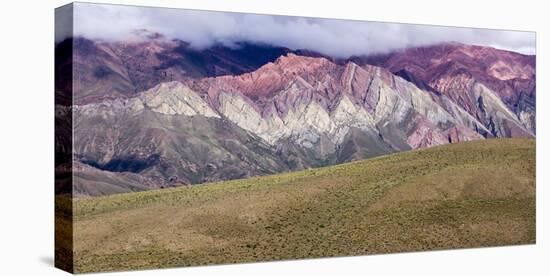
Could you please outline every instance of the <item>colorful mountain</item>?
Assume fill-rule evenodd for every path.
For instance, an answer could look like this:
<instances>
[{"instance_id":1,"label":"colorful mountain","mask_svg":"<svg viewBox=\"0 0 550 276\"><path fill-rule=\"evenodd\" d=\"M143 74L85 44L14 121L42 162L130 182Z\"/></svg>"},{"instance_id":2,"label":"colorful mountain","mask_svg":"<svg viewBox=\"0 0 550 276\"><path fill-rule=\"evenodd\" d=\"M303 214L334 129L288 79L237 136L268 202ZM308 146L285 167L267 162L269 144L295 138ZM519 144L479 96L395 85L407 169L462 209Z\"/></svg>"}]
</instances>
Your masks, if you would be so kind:
<instances>
[{"instance_id":1,"label":"colorful mountain","mask_svg":"<svg viewBox=\"0 0 550 276\"><path fill-rule=\"evenodd\" d=\"M294 51L278 47L248 44L235 48L220 46L198 50L181 41L171 40L156 35L146 40L110 43L79 38L73 40L76 78L73 107L75 152L72 159L80 165L75 179L77 195L100 195L249 177L330 165L368 158L394 152L472 140L500 137L535 137L535 66L533 57L486 47L457 44L445 44L410 49L385 55L335 60L312 52Z\"/></svg>"}]
</instances>

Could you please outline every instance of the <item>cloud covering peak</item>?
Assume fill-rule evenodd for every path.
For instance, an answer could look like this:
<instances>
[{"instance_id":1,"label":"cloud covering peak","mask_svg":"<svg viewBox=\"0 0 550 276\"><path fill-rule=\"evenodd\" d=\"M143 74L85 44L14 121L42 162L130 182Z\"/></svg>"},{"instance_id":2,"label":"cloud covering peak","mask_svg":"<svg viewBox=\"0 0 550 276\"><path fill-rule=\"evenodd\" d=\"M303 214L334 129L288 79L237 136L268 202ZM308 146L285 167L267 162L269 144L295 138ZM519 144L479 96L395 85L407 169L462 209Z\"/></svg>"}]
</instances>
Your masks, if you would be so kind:
<instances>
[{"instance_id":1,"label":"cloud covering peak","mask_svg":"<svg viewBox=\"0 0 550 276\"><path fill-rule=\"evenodd\" d=\"M249 14L146 7L79 3L74 4L74 35L109 41L124 40L130 38L135 31L143 29L162 34L169 38L176 38L189 42L194 48L205 48L217 44L232 46L239 42L263 43L295 49L306 49L341 58L357 55L384 53L408 47L419 46L451 41L471 44L484 45L529 54L535 54L535 33L528 32L449 27L345 20Z\"/></svg>"}]
</instances>

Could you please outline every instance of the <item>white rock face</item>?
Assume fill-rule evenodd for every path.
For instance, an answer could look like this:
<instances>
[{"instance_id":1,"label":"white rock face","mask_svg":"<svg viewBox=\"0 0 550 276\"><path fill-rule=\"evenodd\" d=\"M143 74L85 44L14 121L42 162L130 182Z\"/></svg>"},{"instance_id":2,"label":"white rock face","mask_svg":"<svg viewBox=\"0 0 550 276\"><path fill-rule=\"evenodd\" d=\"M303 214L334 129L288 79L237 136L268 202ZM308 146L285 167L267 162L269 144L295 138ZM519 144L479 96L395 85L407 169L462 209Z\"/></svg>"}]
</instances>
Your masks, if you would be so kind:
<instances>
[{"instance_id":1,"label":"white rock face","mask_svg":"<svg viewBox=\"0 0 550 276\"><path fill-rule=\"evenodd\" d=\"M451 114L458 124L468 127L470 129L479 129L487 133L491 132L474 117L447 97L443 95L442 100L442 105L446 106L446 110Z\"/></svg>"},{"instance_id":2,"label":"white rock face","mask_svg":"<svg viewBox=\"0 0 550 276\"><path fill-rule=\"evenodd\" d=\"M531 112L521 111L519 115L519 119L528 130L534 130L536 125L535 112Z\"/></svg>"},{"instance_id":3,"label":"white rock face","mask_svg":"<svg viewBox=\"0 0 550 276\"><path fill-rule=\"evenodd\" d=\"M440 124L457 123L457 120L450 114L439 105L435 103L429 94L417 88L418 87L410 86L411 96L411 104L414 109L424 116L429 120L435 124Z\"/></svg>"},{"instance_id":4,"label":"white rock face","mask_svg":"<svg viewBox=\"0 0 550 276\"><path fill-rule=\"evenodd\" d=\"M265 117L255 110L250 103L239 94L222 93L219 97L220 101L220 113L235 124L257 135L272 145L276 144L279 139L290 138L306 148L312 147L324 134L336 145L341 144L351 128L357 128L366 131L370 130L376 132L376 124L384 121L403 122L409 113L415 112L436 123L455 123L454 118L429 97L419 93L425 93L419 90L405 99L398 93L383 83L379 82L380 89L370 92L379 94L374 114L370 114L364 107L355 104L345 92L335 107L330 113L314 101L302 103L290 110L284 116L280 117L274 112Z\"/></svg>"},{"instance_id":5,"label":"white rock face","mask_svg":"<svg viewBox=\"0 0 550 276\"><path fill-rule=\"evenodd\" d=\"M98 103L94 103L86 105L75 106L75 110L84 115L90 115L111 116L123 114L130 115L135 115L141 112L146 108L158 113L170 115L175 115L194 116L198 115L206 117L220 118L217 112L212 109L207 102L202 99L198 94L182 84L178 82L172 82L161 84L144 92L137 97L124 99L120 98L113 100L108 100Z\"/></svg>"},{"instance_id":6,"label":"white rock face","mask_svg":"<svg viewBox=\"0 0 550 276\"><path fill-rule=\"evenodd\" d=\"M219 112L232 122L244 129L257 135L262 138L270 144L272 144L282 137L286 135L286 130L283 122L274 114L267 118L263 118L259 112L255 110L253 106L246 101L242 96L233 94L221 93L219 96Z\"/></svg>"},{"instance_id":7,"label":"white rock face","mask_svg":"<svg viewBox=\"0 0 550 276\"><path fill-rule=\"evenodd\" d=\"M404 120L408 112L411 108L411 105L407 101L403 100L390 88L386 84L381 84L379 90L378 101L375 107L374 118L375 122L378 123L384 120L387 120L392 117L394 122L400 122Z\"/></svg>"},{"instance_id":8,"label":"white rock face","mask_svg":"<svg viewBox=\"0 0 550 276\"><path fill-rule=\"evenodd\" d=\"M522 130L526 133L530 133L523 125L518 117L508 109L498 96L496 96L494 92L483 85L478 83L476 83L473 88L476 98L479 100L477 101L482 103L482 110L484 111L485 119L492 121L497 134L501 137L506 137L506 131L504 128L505 125L504 120L508 124L512 125L516 128Z\"/></svg>"},{"instance_id":9,"label":"white rock face","mask_svg":"<svg viewBox=\"0 0 550 276\"><path fill-rule=\"evenodd\" d=\"M372 115L363 108L354 104L347 95L344 95L337 106L334 110L331 115L333 119L334 123L337 127L334 133L334 141L336 144L340 144L343 142L346 135L349 131L351 126L365 131L375 128L375 123Z\"/></svg>"},{"instance_id":10,"label":"white rock face","mask_svg":"<svg viewBox=\"0 0 550 276\"><path fill-rule=\"evenodd\" d=\"M94 115L103 117L119 115L121 114L134 115L140 113L144 108L143 102L138 98L134 98L126 99L118 98L114 100L107 100L102 102L89 104L85 105L75 105L74 108L75 112L78 112L83 115L92 116Z\"/></svg>"},{"instance_id":11,"label":"white rock face","mask_svg":"<svg viewBox=\"0 0 550 276\"><path fill-rule=\"evenodd\" d=\"M335 131L336 126L330 116L324 108L314 102L312 102L306 105L302 103L296 110L289 112L287 116L283 120L286 126L289 128L290 136L294 137L298 143L308 148L313 147L313 144L317 142L322 134L326 134L332 136Z\"/></svg>"},{"instance_id":12,"label":"white rock face","mask_svg":"<svg viewBox=\"0 0 550 276\"><path fill-rule=\"evenodd\" d=\"M164 114L173 115L179 115L192 116L199 115L207 117L212 117L219 118L219 116L198 94L182 84L178 82L171 82L169 83L163 83L152 89L142 94L140 98L145 105L153 111Z\"/></svg>"},{"instance_id":13,"label":"white rock face","mask_svg":"<svg viewBox=\"0 0 550 276\"><path fill-rule=\"evenodd\" d=\"M278 140L291 137L300 144L306 147L311 147L319 140L321 135L327 135L336 144L341 143L351 127L356 127L362 129L372 128L374 124L372 117L366 110L353 104L351 100L346 96L343 97L333 112L329 114L323 107L312 101L306 104L300 104L295 108L288 111L286 115L281 118L277 113L270 113L267 117L263 117L240 95L234 94L222 93L219 98L220 100L220 113L238 126L259 136L270 144L275 144Z\"/></svg>"}]
</instances>

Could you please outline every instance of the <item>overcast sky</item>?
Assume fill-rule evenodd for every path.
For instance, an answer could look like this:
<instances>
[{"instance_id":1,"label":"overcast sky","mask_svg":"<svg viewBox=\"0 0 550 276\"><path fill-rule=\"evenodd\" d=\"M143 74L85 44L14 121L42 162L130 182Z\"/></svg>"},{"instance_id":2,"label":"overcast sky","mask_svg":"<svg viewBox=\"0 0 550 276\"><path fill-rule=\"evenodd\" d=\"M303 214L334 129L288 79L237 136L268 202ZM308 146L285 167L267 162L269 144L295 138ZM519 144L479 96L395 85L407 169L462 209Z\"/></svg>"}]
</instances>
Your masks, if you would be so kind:
<instances>
[{"instance_id":1,"label":"overcast sky","mask_svg":"<svg viewBox=\"0 0 550 276\"><path fill-rule=\"evenodd\" d=\"M76 3L74 11L75 20L74 33L79 36L110 41L130 39L135 30L144 29L161 33L170 38L176 38L190 42L193 47L204 48L219 43L230 46L242 41L265 43L295 49L308 49L336 57L387 52L408 47L453 41L471 44L484 45L529 54L535 54L535 34L531 32L508 31L419 25L371 22L344 20L262 15L171 9Z\"/></svg>"}]
</instances>

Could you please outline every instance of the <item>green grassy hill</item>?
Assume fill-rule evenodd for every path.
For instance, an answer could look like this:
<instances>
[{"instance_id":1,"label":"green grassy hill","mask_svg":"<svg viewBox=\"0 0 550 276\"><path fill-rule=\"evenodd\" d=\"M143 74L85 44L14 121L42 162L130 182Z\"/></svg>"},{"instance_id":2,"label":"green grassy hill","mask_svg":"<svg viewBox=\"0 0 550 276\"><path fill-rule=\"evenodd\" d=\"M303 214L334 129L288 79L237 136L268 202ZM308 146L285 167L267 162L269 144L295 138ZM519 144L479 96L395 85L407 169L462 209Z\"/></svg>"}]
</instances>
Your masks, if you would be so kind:
<instances>
[{"instance_id":1,"label":"green grassy hill","mask_svg":"<svg viewBox=\"0 0 550 276\"><path fill-rule=\"evenodd\" d=\"M426 250L535 243L535 141L531 139L495 139L450 145L389 155L362 161L304 171L194 186L92 198L75 199L74 204L74 225L75 271L80 272L244 262Z\"/></svg>"}]
</instances>

